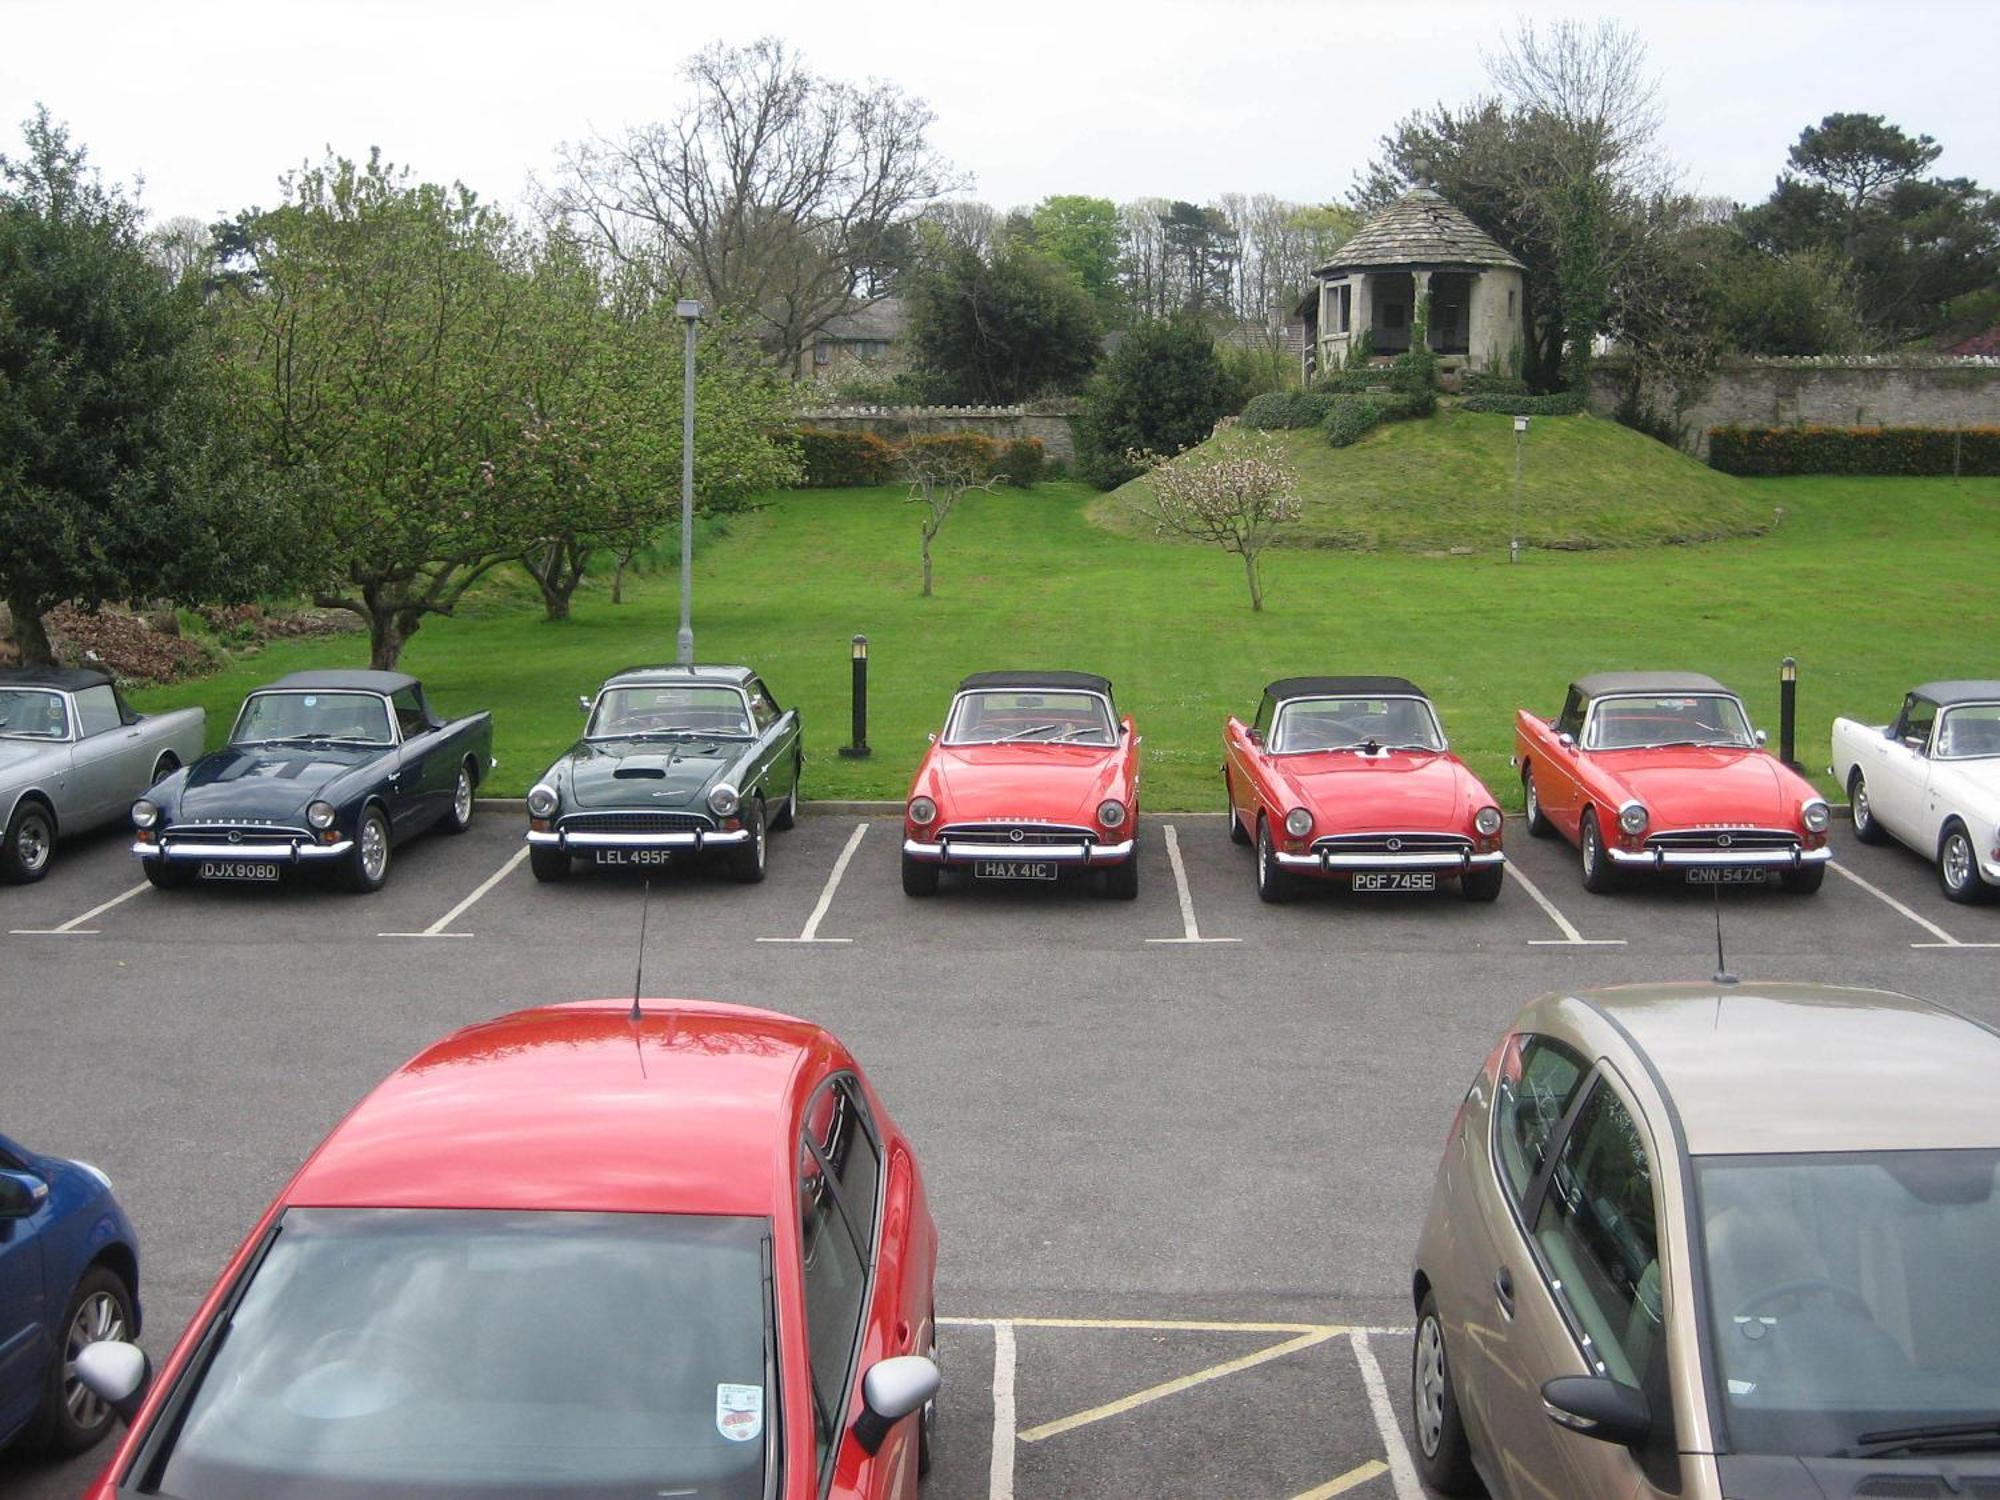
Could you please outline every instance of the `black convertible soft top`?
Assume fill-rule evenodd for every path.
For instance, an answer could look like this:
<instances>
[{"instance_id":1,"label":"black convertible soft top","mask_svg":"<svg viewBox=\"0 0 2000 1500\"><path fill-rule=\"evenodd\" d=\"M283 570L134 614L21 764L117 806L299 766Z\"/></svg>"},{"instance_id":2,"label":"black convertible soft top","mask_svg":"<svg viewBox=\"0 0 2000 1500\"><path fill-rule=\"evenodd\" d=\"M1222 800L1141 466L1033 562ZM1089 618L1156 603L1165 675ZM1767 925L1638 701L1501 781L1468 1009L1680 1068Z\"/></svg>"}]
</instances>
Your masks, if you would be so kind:
<instances>
[{"instance_id":1,"label":"black convertible soft top","mask_svg":"<svg viewBox=\"0 0 2000 1500\"><path fill-rule=\"evenodd\" d=\"M0 687L37 687L73 693L93 687L111 684L112 678L100 670L50 667L0 667Z\"/></svg>"},{"instance_id":2,"label":"black convertible soft top","mask_svg":"<svg viewBox=\"0 0 2000 1500\"><path fill-rule=\"evenodd\" d=\"M1923 684L1912 690L1914 695L1942 706L1948 706L1966 703L1985 703L2000 702L2000 680L1947 680Z\"/></svg>"},{"instance_id":3,"label":"black convertible soft top","mask_svg":"<svg viewBox=\"0 0 2000 1500\"><path fill-rule=\"evenodd\" d=\"M1390 676L1302 676L1277 680L1266 686L1265 695L1274 700L1326 697L1394 697L1403 696L1427 698L1428 694L1407 679Z\"/></svg>"},{"instance_id":4,"label":"black convertible soft top","mask_svg":"<svg viewBox=\"0 0 2000 1500\"><path fill-rule=\"evenodd\" d=\"M1629 671L1599 673L1574 679L1573 687L1586 698L1623 694L1643 695L1710 694L1734 696L1731 690L1715 679L1703 674L1673 671Z\"/></svg>"},{"instance_id":5,"label":"black convertible soft top","mask_svg":"<svg viewBox=\"0 0 2000 1500\"><path fill-rule=\"evenodd\" d=\"M959 691L998 689L1081 691L1097 693L1110 699L1112 687L1108 678L1092 674L1070 671L1044 671L1040 672L985 672L968 675L959 683Z\"/></svg>"}]
</instances>

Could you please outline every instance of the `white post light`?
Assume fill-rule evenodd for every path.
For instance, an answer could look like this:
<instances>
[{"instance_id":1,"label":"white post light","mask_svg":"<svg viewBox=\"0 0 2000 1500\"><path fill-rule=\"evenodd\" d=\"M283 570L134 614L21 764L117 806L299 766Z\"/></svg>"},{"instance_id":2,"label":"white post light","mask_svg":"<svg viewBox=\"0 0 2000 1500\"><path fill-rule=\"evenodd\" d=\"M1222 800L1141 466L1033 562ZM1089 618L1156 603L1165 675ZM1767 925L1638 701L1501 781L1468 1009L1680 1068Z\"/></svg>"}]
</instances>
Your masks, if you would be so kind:
<instances>
[{"instance_id":1,"label":"white post light","mask_svg":"<svg viewBox=\"0 0 2000 1500\"><path fill-rule=\"evenodd\" d=\"M1510 562L1518 562L1520 553L1522 455L1524 438L1529 429L1531 418L1526 415L1516 415L1513 420L1515 445L1513 524L1509 550Z\"/></svg>"},{"instance_id":2,"label":"white post light","mask_svg":"<svg viewBox=\"0 0 2000 1500\"><path fill-rule=\"evenodd\" d=\"M681 570L680 621L677 642L677 662L683 666L692 665L694 659L691 617L691 585L695 395L695 353L697 324L703 309L699 300L684 299L677 302L675 312L683 320L685 328L681 534Z\"/></svg>"}]
</instances>

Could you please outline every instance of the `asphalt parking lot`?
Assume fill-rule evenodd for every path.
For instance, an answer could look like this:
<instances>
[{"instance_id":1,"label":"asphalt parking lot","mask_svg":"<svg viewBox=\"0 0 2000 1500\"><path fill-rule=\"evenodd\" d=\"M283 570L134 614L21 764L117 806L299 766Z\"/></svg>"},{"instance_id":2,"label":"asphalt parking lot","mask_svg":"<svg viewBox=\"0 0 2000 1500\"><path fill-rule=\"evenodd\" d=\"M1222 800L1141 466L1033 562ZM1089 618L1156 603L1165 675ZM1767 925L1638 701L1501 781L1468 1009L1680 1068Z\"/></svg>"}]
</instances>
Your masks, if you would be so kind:
<instances>
[{"instance_id":1,"label":"asphalt parking lot","mask_svg":"<svg viewBox=\"0 0 2000 1500\"><path fill-rule=\"evenodd\" d=\"M770 880L747 889L692 867L654 882L644 989L767 1005L825 1022L852 1046L919 1149L942 1233L944 1429L932 1500L1136 1495L1271 1500L1418 1495L1400 1426L1408 1351L1408 1263L1441 1140L1464 1086L1508 1019L1535 992L1636 980L1705 979L1715 970L1715 902L1708 891L1663 883L1603 898L1581 892L1570 848L1507 827L1514 876L1492 906L1439 896L1364 897L1324 888L1287 907L1256 901L1249 852L1229 844L1221 817L1153 814L1144 822L1139 900L1115 904L1079 888L947 889L927 902L900 893L896 823L827 813L774 838ZM310 884L159 892L143 884L122 833L70 843L39 886L0 889L0 1128L38 1148L92 1160L110 1173L141 1234L148 1347L163 1354L243 1232L304 1154L363 1092L409 1054L459 1024L530 1004L631 992L642 891L635 878L591 876L540 887L520 859L521 814L492 805L462 838L427 837L400 852L387 890L361 899ZM1862 848L1840 824L1834 872L1816 897L1731 888L1720 899L1728 966L1746 980L1813 980L1903 989L2000 1021L2000 910L1946 904L1928 865L1897 848ZM63 1466L0 1457L0 1488L28 1500L77 1493L103 1453Z\"/></svg>"}]
</instances>

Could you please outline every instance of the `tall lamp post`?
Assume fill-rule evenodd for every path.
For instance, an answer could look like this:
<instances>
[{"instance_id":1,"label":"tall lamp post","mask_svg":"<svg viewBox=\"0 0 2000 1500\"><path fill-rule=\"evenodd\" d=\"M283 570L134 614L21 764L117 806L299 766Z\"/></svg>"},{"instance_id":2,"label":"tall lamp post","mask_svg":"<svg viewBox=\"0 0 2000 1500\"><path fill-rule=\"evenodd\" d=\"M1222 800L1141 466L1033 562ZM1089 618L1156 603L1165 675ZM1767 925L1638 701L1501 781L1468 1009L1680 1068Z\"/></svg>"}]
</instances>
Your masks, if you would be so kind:
<instances>
[{"instance_id":1,"label":"tall lamp post","mask_svg":"<svg viewBox=\"0 0 2000 1500\"><path fill-rule=\"evenodd\" d=\"M1520 554L1522 451L1524 438L1529 428L1530 418L1526 415L1516 415L1513 420L1515 439L1515 454L1513 496L1513 522L1509 550L1510 562L1518 562Z\"/></svg>"},{"instance_id":2,"label":"tall lamp post","mask_svg":"<svg viewBox=\"0 0 2000 1500\"><path fill-rule=\"evenodd\" d=\"M677 302L675 312L684 321L685 333L683 412L683 449L680 539L681 553L680 621L677 642L677 662L683 666L692 665L694 661L691 600L695 393L695 356L697 324L703 310L698 300L684 299Z\"/></svg>"}]
</instances>

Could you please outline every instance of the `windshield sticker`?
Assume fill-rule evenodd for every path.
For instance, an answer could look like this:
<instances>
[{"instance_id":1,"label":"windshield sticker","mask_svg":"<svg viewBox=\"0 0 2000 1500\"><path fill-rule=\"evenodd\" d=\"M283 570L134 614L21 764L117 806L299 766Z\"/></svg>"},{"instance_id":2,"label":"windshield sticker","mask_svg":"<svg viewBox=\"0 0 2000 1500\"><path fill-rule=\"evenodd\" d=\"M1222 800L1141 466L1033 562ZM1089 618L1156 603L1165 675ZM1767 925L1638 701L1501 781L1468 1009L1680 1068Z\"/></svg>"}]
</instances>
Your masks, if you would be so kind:
<instances>
[{"instance_id":1,"label":"windshield sticker","mask_svg":"<svg viewBox=\"0 0 2000 1500\"><path fill-rule=\"evenodd\" d=\"M315 707L318 701L315 695L306 695L303 699L303 705L308 708Z\"/></svg>"},{"instance_id":2,"label":"windshield sticker","mask_svg":"<svg viewBox=\"0 0 2000 1500\"><path fill-rule=\"evenodd\" d=\"M757 1439L763 1430L764 1389L758 1385L719 1383L717 1387L716 1408L716 1424L721 1437L734 1442L747 1442Z\"/></svg>"}]
</instances>

